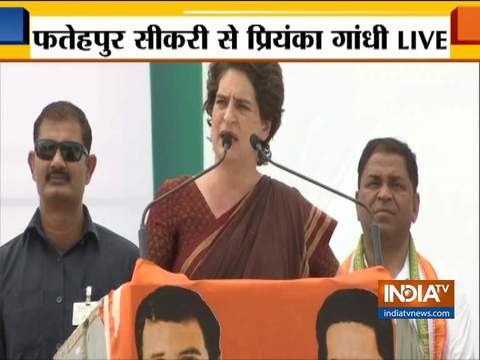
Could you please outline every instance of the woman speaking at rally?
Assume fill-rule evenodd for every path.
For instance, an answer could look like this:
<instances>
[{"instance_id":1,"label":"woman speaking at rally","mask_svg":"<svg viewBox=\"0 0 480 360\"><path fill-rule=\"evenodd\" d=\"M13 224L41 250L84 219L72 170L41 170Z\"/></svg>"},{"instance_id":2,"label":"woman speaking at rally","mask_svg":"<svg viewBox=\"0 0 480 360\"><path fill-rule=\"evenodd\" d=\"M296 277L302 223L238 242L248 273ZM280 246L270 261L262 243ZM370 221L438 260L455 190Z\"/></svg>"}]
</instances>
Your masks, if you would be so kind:
<instances>
[{"instance_id":1,"label":"woman speaking at rally","mask_svg":"<svg viewBox=\"0 0 480 360\"><path fill-rule=\"evenodd\" d=\"M295 189L260 173L257 169L258 164L257 155L250 143L250 136L255 133L267 145L280 126L284 96L284 88L281 68L278 63L221 63L210 64L207 82L207 99L203 107L210 117L208 122L211 127L211 139L216 161L220 160L224 153L224 136L233 140L224 160L218 167L153 206L147 223L148 237L148 257L164 269L185 274L192 279L226 279L230 278L291 279L312 276L334 276L338 267L338 262L328 244L337 222L310 203ZM157 197L186 181L189 177L180 177L165 181L158 192Z\"/></svg>"}]
</instances>

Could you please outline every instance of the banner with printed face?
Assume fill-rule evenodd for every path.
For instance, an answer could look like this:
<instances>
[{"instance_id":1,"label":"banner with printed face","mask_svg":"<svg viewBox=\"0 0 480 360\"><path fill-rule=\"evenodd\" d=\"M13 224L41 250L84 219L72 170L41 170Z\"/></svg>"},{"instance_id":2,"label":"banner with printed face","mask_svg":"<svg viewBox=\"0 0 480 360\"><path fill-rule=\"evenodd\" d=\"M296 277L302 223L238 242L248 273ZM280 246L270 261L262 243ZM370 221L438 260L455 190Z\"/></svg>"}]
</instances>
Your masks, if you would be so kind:
<instances>
[{"instance_id":1,"label":"banner with printed face","mask_svg":"<svg viewBox=\"0 0 480 360\"><path fill-rule=\"evenodd\" d=\"M346 356L350 358L392 358L394 353L394 326L391 320L377 320L377 293L378 280L390 279L388 273L381 267L372 268L349 275L332 278L313 278L294 280L190 280L184 275L170 273L145 260L138 260L132 281L113 291L101 301L99 308L90 317L86 325L80 326L59 352L56 358L105 356L114 359L153 358L266 359L311 359ZM101 337L105 342L105 347L98 343ZM96 334L91 331L92 326L97 329Z\"/></svg>"}]
</instances>

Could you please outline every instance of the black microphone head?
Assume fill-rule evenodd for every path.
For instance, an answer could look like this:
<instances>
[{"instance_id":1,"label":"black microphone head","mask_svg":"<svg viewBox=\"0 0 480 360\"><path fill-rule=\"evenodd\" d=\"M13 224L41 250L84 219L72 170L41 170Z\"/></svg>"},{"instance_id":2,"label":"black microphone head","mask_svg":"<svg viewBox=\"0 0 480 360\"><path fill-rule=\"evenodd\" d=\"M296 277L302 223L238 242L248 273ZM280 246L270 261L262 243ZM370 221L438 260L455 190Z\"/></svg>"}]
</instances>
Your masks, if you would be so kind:
<instances>
[{"instance_id":1,"label":"black microphone head","mask_svg":"<svg viewBox=\"0 0 480 360\"><path fill-rule=\"evenodd\" d=\"M268 144L265 144L264 141L259 138L257 134L252 134L250 137L250 143L252 147L256 152L257 156L257 165L265 165L270 161L271 153Z\"/></svg>"},{"instance_id":2,"label":"black microphone head","mask_svg":"<svg viewBox=\"0 0 480 360\"><path fill-rule=\"evenodd\" d=\"M232 144L232 135L228 133L224 133L222 136L222 145L225 151L229 150L231 148Z\"/></svg>"},{"instance_id":3,"label":"black microphone head","mask_svg":"<svg viewBox=\"0 0 480 360\"><path fill-rule=\"evenodd\" d=\"M253 149L257 151L262 149L263 147L263 142L256 134L252 134L250 137L250 143L253 148Z\"/></svg>"}]
</instances>

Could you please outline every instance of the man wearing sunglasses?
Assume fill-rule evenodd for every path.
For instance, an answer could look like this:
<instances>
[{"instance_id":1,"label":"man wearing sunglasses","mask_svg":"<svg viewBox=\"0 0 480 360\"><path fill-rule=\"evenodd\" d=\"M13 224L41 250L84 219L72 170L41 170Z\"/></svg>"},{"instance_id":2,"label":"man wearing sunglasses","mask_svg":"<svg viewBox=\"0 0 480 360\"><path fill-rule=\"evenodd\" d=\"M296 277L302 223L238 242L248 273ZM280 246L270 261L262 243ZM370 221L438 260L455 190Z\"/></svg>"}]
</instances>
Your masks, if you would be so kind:
<instances>
[{"instance_id":1,"label":"man wearing sunglasses","mask_svg":"<svg viewBox=\"0 0 480 360\"><path fill-rule=\"evenodd\" d=\"M130 280L138 253L137 247L126 239L93 222L82 200L85 186L90 182L97 161L95 155L90 154L92 138L90 125L83 111L69 102L59 101L46 106L34 123L34 150L28 154L28 162L39 196L39 207L24 232L0 248L0 358L49 359L93 307L88 300L96 301L113 289ZM89 300L87 292L92 292Z\"/></svg>"}]
</instances>

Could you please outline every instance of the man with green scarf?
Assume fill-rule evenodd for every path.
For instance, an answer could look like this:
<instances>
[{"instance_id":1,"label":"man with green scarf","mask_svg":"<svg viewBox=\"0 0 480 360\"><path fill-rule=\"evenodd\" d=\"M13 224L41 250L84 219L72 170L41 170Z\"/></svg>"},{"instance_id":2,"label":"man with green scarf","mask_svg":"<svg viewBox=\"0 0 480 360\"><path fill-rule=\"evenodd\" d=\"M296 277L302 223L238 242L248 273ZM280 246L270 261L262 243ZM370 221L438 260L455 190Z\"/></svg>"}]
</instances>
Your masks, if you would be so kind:
<instances>
[{"instance_id":1,"label":"man with green scarf","mask_svg":"<svg viewBox=\"0 0 480 360\"><path fill-rule=\"evenodd\" d=\"M356 193L357 199L369 206L380 227L384 266L395 280L423 280L450 279L437 275L436 269L422 256L416 250L409 228L417 219L421 199L417 191L418 181L418 169L415 155L407 144L393 138L377 138L369 141L363 151L358 164L358 189ZM421 342L424 359L477 359L471 328L470 309L464 296L456 287L455 292L455 319L416 319L412 321ZM370 235L371 217L365 209L357 206L357 216L363 231L356 249L342 264L340 272L346 273L362 269L374 264L372 241Z\"/></svg>"}]
</instances>

